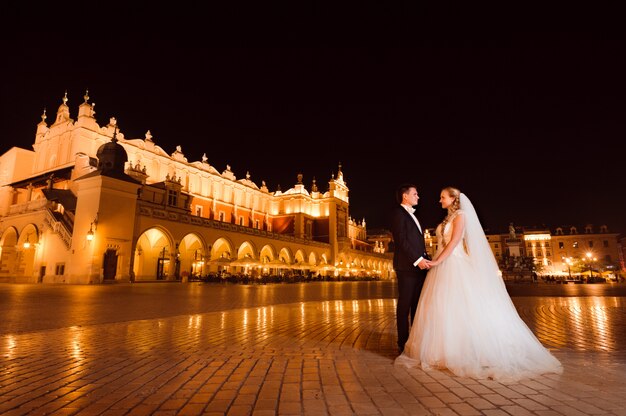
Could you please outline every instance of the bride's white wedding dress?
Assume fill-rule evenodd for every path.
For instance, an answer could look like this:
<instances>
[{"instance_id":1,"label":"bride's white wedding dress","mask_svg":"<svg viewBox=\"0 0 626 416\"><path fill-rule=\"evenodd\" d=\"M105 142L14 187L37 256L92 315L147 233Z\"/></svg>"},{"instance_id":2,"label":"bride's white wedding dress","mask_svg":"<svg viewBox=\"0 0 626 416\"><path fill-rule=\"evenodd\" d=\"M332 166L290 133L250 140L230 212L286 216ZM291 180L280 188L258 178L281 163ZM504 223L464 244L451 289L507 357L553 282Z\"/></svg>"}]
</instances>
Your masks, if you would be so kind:
<instances>
[{"instance_id":1,"label":"bride's white wedding dress","mask_svg":"<svg viewBox=\"0 0 626 416\"><path fill-rule=\"evenodd\" d=\"M396 360L396 365L419 366L424 369L447 369L458 376L512 381L535 376L545 373L562 373L561 363L543 346L519 316L497 269L497 265L473 207L465 195L461 193L461 208L453 215L465 215L464 237L442 263L430 269L422 290L413 326L403 352ZM436 230L438 241L451 241L452 223L450 218L443 231L441 225ZM440 243L435 259L444 248Z\"/></svg>"}]
</instances>

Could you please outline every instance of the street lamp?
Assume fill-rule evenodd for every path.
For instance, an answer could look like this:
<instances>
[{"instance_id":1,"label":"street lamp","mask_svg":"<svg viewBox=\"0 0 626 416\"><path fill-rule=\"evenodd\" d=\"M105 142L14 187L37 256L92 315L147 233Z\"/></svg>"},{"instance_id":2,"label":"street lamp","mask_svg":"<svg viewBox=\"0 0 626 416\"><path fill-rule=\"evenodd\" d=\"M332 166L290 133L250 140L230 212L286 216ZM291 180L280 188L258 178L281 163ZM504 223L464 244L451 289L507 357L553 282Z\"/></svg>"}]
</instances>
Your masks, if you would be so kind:
<instances>
[{"instance_id":1,"label":"street lamp","mask_svg":"<svg viewBox=\"0 0 626 416\"><path fill-rule=\"evenodd\" d=\"M572 278L571 269L572 261L571 257L567 257L569 258L564 258L564 260L566 263L568 267L568 272L570 281Z\"/></svg>"},{"instance_id":2,"label":"street lamp","mask_svg":"<svg viewBox=\"0 0 626 416\"><path fill-rule=\"evenodd\" d=\"M596 261L596 257L592 259L592 254L591 252L587 252L586 255L587 258L589 263L588 262L589 266L590 280L593 280L592 263L592 261Z\"/></svg>"},{"instance_id":3,"label":"street lamp","mask_svg":"<svg viewBox=\"0 0 626 416\"><path fill-rule=\"evenodd\" d=\"M30 234L31 233L27 234L26 240L23 244L24 249L29 249L31 245L30 240Z\"/></svg>"}]
</instances>

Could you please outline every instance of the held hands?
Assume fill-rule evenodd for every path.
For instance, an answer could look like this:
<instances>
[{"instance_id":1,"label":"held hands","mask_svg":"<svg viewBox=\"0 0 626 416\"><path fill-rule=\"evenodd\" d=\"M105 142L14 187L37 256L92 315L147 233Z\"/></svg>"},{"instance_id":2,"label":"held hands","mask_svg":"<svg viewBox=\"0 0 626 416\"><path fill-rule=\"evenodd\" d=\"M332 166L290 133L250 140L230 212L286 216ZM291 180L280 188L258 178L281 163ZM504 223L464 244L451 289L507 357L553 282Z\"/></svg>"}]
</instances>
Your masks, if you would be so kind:
<instances>
[{"instance_id":1,"label":"held hands","mask_svg":"<svg viewBox=\"0 0 626 416\"><path fill-rule=\"evenodd\" d=\"M428 270L430 267L430 261L426 259L424 259L420 261L417 266L421 269L424 270Z\"/></svg>"},{"instance_id":2,"label":"held hands","mask_svg":"<svg viewBox=\"0 0 626 416\"><path fill-rule=\"evenodd\" d=\"M426 260L426 259L423 261L419 263L421 264L419 264L422 269L430 269L430 268L438 265L439 263L440 265L440 261L434 260ZM421 267L422 265L423 263L425 267Z\"/></svg>"}]
</instances>

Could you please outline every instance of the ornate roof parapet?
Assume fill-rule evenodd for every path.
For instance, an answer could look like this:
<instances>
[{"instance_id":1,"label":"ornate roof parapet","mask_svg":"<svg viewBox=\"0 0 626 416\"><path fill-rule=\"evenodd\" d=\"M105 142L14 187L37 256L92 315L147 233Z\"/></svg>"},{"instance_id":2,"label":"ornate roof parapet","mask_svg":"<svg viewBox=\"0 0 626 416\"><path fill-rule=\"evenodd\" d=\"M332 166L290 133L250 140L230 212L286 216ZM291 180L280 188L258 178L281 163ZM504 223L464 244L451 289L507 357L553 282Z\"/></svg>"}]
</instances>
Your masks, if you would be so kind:
<instances>
[{"instance_id":1,"label":"ornate roof parapet","mask_svg":"<svg viewBox=\"0 0 626 416\"><path fill-rule=\"evenodd\" d=\"M234 174L231 170L231 166L227 164L226 167L226 169L222 172L221 176L227 179L234 181L236 180L236 176Z\"/></svg>"},{"instance_id":2,"label":"ornate roof parapet","mask_svg":"<svg viewBox=\"0 0 626 416\"><path fill-rule=\"evenodd\" d=\"M145 165L142 167L138 161L134 166L131 161L128 163L128 167L126 168L125 173L130 176L137 180L143 184L145 184L149 175L147 173L147 169Z\"/></svg>"},{"instance_id":3,"label":"ornate roof parapet","mask_svg":"<svg viewBox=\"0 0 626 416\"><path fill-rule=\"evenodd\" d=\"M283 194L285 195L289 195L300 194L309 195L308 191L305 189L303 181L303 175L304 174L300 173L297 176L297 182L294 186L294 187L288 190Z\"/></svg>"},{"instance_id":4,"label":"ornate roof parapet","mask_svg":"<svg viewBox=\"0 0 626 416\"><path fill-rule=\"evenodd\" d=\"M187 163L187 159L182 151L182 148L179 144L178 146L177 144L176 149L171 155L173 159L179 161Z\"/></svg>"},{"instance_id":5,"label":"ornate roof parapet","mask_svg":"<svg viewBox=\"0 0 626 416\"><path fill-rule=\"evenodd\" d=\"M177 178L174 172L170 177L169 173L166 175L164 183L165 183L166 187L180 191L182 188L182 179L180 176Z\"/></svg>"},{"instance_id":6,"label":"ornate roof parapet","mask_svg":"<svg viewBox=\"0 0 626 416\"><path fill-rule=\"evenodd\" d=\"M116 141L121 140L125 140L124 134L121 131L120 132L116 117L110 117L108 124L100 129L100 133L108 136L115 137Z\"/></svg>"},{"instance_id":7,"label":"ornate roof parapet","mask_svg":"<svg viewBox=\"0 0 626 416\"><path fill-rule=\"evenodd\" d=\"M319 193L318 188L316 184L316 180L314 176L312 181L311 192L314 193Z\"/></svg>"},{"instance_id":8,"label":"ornate roof parapet","mask_svg":"<svg viewBox=\"0 0 626 416\"><path fill-rule=\"evenodd\" d=\"M254 189L259 189L257 185L251 180L251 176L249 172L249 171L246 172L246 176L245 178L238 181L240 183Z\"/></svg>"}]
</instances>

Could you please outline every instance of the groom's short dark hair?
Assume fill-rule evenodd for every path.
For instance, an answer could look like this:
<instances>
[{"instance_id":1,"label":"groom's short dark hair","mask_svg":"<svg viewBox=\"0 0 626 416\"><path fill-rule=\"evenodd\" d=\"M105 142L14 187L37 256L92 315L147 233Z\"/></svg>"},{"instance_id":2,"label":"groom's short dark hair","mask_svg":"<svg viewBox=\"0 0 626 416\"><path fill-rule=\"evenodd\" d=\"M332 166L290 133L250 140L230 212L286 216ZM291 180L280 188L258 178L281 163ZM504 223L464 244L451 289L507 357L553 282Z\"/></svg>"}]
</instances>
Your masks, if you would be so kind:
<instances>
[{"instance_id":1,"label":"groom's short dark hair","mask_svg":"<svg viewBox=\"0 0 626 416\"><path fill-rule=\"evenodd\" d=\"M414 188L417 189L417 188L414 184L410 183L404 183L397 188L396 197L397 202L401 204L403 200L402 195L403 197L403 194L407 193L410 188Z\"/></svg>"}]
</instances>

